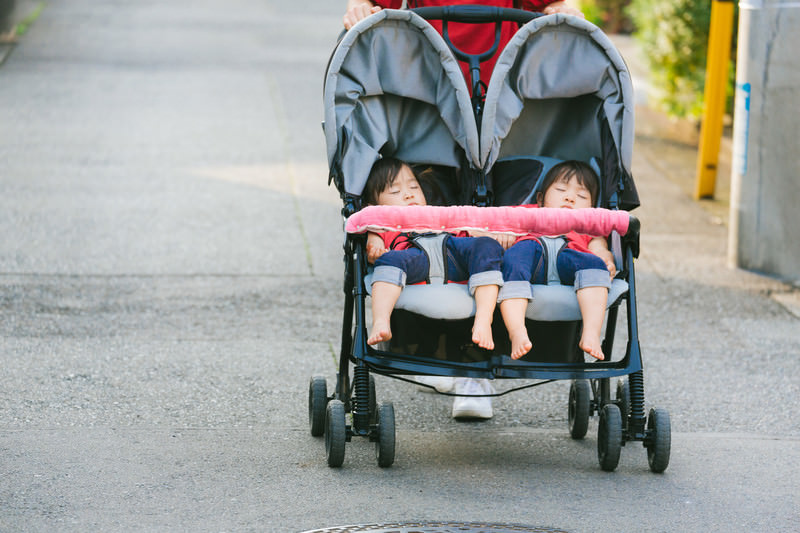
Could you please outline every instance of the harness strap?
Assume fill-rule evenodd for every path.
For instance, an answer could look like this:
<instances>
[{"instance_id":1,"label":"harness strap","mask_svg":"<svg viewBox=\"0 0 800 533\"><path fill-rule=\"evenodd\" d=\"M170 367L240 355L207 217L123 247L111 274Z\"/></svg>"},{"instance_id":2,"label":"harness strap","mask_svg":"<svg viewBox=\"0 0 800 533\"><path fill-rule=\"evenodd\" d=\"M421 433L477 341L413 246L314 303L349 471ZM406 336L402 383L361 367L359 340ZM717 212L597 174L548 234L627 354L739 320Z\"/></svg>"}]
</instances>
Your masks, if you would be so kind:
<instances>
[{"instance_id":1,"label":"harness strap","mask_svg":"<svg viewBox=\"0 0 800 533\"><path fill-rule=\"evenodd\" d=\"M412 244L424 252L428 258L429 264L429 268L428 277L426 281L429 284L443 284L447 283L446 255L445 250L447 240L451 235L447 233L428 233L424 234L410 234L409 238Z\"/></svg>"},{"instance_id":2,"label":"harness strap","mask_svg":"<svg viewBox=\"0 0 800 533\"><path fill-rule=\"evenodd\" d=\"M543 236L538 238L542 245L546 272L546 281L547 285L560 285L561 281L558 273L557 264L558 253L566 246L567 242L563 236L559 237L545 237Z\"/></svg>"}]
</instances>

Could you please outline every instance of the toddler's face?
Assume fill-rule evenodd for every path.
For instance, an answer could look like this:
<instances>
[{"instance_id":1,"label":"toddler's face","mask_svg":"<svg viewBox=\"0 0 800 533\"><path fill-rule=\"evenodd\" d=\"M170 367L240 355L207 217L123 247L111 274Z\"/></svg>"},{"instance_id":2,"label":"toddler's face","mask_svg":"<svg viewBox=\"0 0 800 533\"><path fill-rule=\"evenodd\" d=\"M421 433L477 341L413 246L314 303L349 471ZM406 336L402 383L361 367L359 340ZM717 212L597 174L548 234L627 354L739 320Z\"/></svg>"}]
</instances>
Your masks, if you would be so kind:
<instances>
[{"instance_id":1,"label":"toddler's face","mask_svg":"<svg viewBox=\"0 0 800 533\"><path fill-rule=\"evenodd\" d=\"M592 202L591 195L588 189L579 183L579 182L574 176L567 180L560 179L554 182L545 192L541 207L568 208L572 209L593 207Z\"/></svg>"},{"instance_id":2,"label":"toddler's face","mask_svg":"<svg viewBox=\"0 0 800 533\"><path fill-rule=\"evenodd\" d=\"M383 191L378 196L378 205L402 206L417 205L426 205L425 197L418 181L409 167L403 166L394 181Z\"/></svg>"}]
</instances>

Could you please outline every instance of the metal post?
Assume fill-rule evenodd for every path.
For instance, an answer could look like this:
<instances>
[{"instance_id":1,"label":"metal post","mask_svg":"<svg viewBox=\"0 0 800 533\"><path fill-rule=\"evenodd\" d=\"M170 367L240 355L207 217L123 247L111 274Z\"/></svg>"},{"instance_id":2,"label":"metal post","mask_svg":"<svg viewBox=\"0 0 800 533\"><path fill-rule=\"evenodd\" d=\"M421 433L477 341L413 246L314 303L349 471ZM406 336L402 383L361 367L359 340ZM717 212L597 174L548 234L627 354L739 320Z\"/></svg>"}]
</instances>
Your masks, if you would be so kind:
<instances>
[{"instance_id":1,"label":"metal post","mask_svg":"<svg viewBox=\"0 0 800 533\"><path fill-rule=\"evenodd\" d=\"M714 195L720 144L723 126L722 122L726 99L726 87L730 57L731 40L734 17L734 5L732 0L713 0L712 4L704 94L704 108L701 129L696 178L695 199L710 198Z\"/></svg>"},{"instance_id":2,"label":"metal post","mask_svg":"<svg viewBox=\"0 0 800 533\"><path fill-rule=\"evenodd\" d=\"M800 283L800 186L800 68L800 32L800 0L740 0L733 139L729 257L732 266L764 272L795 283Z\"/></svg>"}]
</instances>

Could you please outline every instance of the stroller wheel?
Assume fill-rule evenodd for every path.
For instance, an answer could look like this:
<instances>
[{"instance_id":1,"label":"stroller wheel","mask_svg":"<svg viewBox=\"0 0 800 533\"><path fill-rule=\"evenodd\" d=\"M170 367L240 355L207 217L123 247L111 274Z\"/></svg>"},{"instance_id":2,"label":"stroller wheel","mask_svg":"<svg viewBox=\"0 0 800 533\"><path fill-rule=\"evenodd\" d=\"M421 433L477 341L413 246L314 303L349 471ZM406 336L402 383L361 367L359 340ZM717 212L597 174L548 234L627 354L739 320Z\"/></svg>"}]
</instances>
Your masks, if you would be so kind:
<instances>
[{"instance_id":1,"label":"stroller wheel","mask_svg":"<svg viewBox=\"0 0 800 533\"><path fill-rule=\"evenodd\" d=\"M327 404L326 415L325 439L327 463L331 467L340 467L344 461L346 437L347 432L346 428L345 411L343 402L339 400L332 400Z\"/></svg>"},{"instance_id":2,"label":"stroller wheel","mask_svg":"<svg viewBox=\"0 0 800 533\"><path fill-rule=\"evenodd\" d=\"M622 423L620 410L618 406L614 404L606 404L600 412L597 444L599 464L604 471L611 471L615 470L619 463L622 440Z\"/></svg>"},{"instance_id":3,"label":"stroller wheel","mask_svg":"<svg viewBox=\"0 0 800 533\"><path fill-rule=\"evenodd\" d=\"M630 411L630 386L627 379L622 379L617 382L616 397L616 403L620 409L623 429L627 429L628 425L628 419Z\"/></svg>"},{"instance_id":4,"label":"stroller wheel","mask_svg":"<svg viewBox=\"0 0 800 533\"><path fill-rule=\"evenodd\" d=\"M587 380L574 380L570 388L568 410L568 419L570 434L573 439L583 439L587 433L590 415L591 393L591 386Z\"/></svg>"},{"instance_id":5,"label":"stroller wheel","mask_svg":"<svg viewBox=\"0 0 800 533\"><path fill-rule=\"evenodd\" d=\"M671 428L669 415L667 411L663 409L651 409L649 413L647 424L647 439L645 442L647 450L648 460L651 471L655 473L662 473L667 467L669 463L671 443Z\"/></svg>"},{"instance_id":6,"label":"stroller wheel","mask_svg":"<svg viewBox=\"0 0 800 533\"><path fill-rule=\"evenodd\" d=\"M375 447L377 462L380 467L388 467L392 465L394 461L395 451L395 420L393 404L388 402L377 405L377 432L376 449Z\"/></svg>"},{"instance_id":7,"label":"stroller wheel","mask_svg":"<svg viewBox=\"0 0 800 533\"><path fill-rule=\"evenodd\" d=\"M311 378L309 385L308 408L310 431L312 436L319 436L323 435L325 428L325 422L327 399L327 386L325 378L320 376L315 376Z\"/></svg>"}]
</instances>

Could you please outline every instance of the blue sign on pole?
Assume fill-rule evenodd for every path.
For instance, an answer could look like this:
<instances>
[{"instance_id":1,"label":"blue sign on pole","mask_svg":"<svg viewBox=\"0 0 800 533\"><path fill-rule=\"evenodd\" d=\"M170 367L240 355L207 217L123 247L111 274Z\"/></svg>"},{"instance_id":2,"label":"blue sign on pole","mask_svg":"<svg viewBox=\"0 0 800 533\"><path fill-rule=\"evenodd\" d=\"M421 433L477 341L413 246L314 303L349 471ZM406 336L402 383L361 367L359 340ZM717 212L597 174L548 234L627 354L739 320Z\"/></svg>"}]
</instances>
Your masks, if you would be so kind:
<instances>
[{"instance_id":1,"label":"blue sign on pole","mask_svg":"<svg viewBox=\"0 0 800 533\"><path fill-rule=\"evenodd\" d=\"M732 164L735 171L742 176L746 175L747 170L748 154L749 121L750 115L751 83L736 84L735 108L734 113L737 118L733 141L733 152L735 159Z\"/></svg>"}]
</instances>

